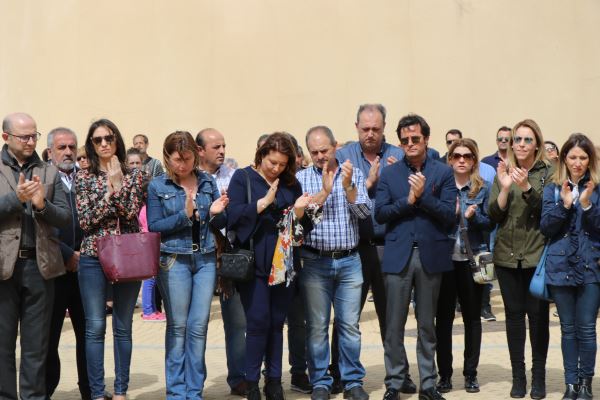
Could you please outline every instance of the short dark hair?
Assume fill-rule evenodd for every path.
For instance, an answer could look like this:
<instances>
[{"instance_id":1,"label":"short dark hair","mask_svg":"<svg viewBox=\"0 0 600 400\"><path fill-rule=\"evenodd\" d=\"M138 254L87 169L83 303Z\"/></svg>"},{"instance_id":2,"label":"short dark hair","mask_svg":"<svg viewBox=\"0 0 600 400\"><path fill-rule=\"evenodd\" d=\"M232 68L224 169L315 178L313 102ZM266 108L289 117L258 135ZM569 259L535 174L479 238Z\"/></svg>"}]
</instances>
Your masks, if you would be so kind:
<instances>
[{"instance_id":1,"label":"short dark hair","mask_svg":"<svg viewBox=\"0 0 600 400\"><path fill-rule=\"evenodd\" d=\"M262 142L266 141L266 140L270 134L264 134L260 135L257 141L257 148L260 147L261 143Z\"/></svg>"},{"instance_id":2,"label":"short dark hair","mask_svg":"<svg viewBox=\"0 0 600 400\"><path fill-rule=\"evenodd\" d=\"M288 186L293 185L296 181L295 175L296 169L296 151L288 133L282 132L276 132L269 135L268 136L262 146L257 149L255 154L254 165L258 169L264 157L268 155L272 151L276 151L288 156L287 167L281 174L281 180Z\"/></svg>"},{"instance_id":3,"label":"short dark hair","mask_svg":"<svg viewBox=\"0 0 600 400\"><path fill-rule=\"evenodd\" d=\"M512 132L512 129L510 127L506 126L501 126L497 131L497 135L495 136L497 136L499 132L503 131Z\"/></svg>"},{"instance_id":4,"label":"short dark hair","mask_svg":"<svg viewBox=\"0 0 600 400\"><path fill-rule=\"evenodd\" d=\"M115 136L116 150L115 156L116 155L120 163L123 174L127 174L127 168L125 167L126 155L125 145L121 133L115 124L110 120L103 118L92 123L88 131L85 143L85 148L89 164L89 172L95 175L99 175L100 171L100 164L99 159L92 141L93 134L97 128L104 127L108 130Z\"/></svg>"},{"instance_id":5,"label":"short dark hair","mask_svg":"<svg viewBox=\"0 0 600 400\"><path fill-rule=\"evenodd\" d=\"M136 155L141 156L141 152L136 148L132 147L126 150L126 156L132 155Z\"/></svg>"},{"instance_id":6,"label":"short dark hair","mask_svg":"<svg viewBox=\"0 0 600 400\"><path fill-rule=\"evenodd\" d=\"M451 129L447 131L446 134L445 138L447 139L447 137L449 134L456 135L461 139L463 138L462 132L460 130L456 129Z\"/></svg>"},{"instance_id":7,"label":"short dark hair","mask_svg":"<svg viewBox=\"0 0 600 400\"><path fill-rule=\"evenodd\" d=\"M421 129L421 133L422 133L424 137L428 138L430 135L430 128L424 118L419 115L415 114L408 114L401 118L398 124L396 131L397 135L400 140L401 136L401 130L409 126L415 125L419 125Z\"/></svg>"}]
</instances>

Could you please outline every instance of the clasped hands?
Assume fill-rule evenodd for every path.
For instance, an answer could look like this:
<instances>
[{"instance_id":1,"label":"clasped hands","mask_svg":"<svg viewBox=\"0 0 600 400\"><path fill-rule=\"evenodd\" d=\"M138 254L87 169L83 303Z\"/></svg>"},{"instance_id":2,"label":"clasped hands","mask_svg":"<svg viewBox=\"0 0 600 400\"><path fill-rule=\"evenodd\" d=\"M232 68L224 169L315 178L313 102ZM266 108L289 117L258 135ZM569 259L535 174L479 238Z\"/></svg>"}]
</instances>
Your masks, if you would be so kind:
<instances>
[{"instance_id":1,"label":"clasped hands","mask_svg":"<svg viewBox=\"0 0 600 400\"><path fill-rule=\"evenodd\" d=\"M38 210L44 209L45 205L45 192L44 187L39 176L33 175L32 179L30 180L25 179L25 174L20 173L16 191L16 194L21 204L31 200L33 206Z\"/></svg>"}]
</instances>

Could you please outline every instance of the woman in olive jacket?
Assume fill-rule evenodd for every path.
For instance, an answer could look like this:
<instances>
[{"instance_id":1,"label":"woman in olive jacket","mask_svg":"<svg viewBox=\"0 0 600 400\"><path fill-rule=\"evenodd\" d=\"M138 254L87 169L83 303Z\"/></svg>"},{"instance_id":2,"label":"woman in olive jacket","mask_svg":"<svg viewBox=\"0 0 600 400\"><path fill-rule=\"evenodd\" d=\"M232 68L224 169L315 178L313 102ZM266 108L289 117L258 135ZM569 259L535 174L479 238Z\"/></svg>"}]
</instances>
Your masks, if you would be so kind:
<instances>
[{"instance_id":1,"label":"woman in olive jacket","mask_svg":"<svg viewBox=\"0 0 600 400\"><path fill-rule=\"evenodd\" d=\"M594 374L597 345L596 332L596 320L600 303L600 267L598 263L600 255L600 192L597 185L600 179L594 145L584 134L573 134L561 148L557 170L553 176L552 183L544 190L541 231L549 240L545 279L556 305L560 319L561 331L561 343L566 389L563 399L592 399L591 381Z\"/></svg>"},{"instance_id":2,"label":"woman in olive jacket","mask_svg":"<svg viewBox=\"0 0 600 400\"><path fill-rule=\"evenodd\" d=\"M516 124L512 131L508 155L508 164L502 161L498 164L497 173L490 196L488 213L491 220L498 224L498 229L493 254L506 316L506 331L512 370L513 384L509 395L514 398L523 398L527 392L524 353L526 336L525 315L528 317L532 355L532 383L530 396L534 399L544 398L546 394L545 383L545 368L549 339L549 308L547 302L535 298L529 294L529 284L544 247L544 238L539 229L544 183L551 173L549 164L544 160L544 140L540 129L535 121L526 119Z\"/></svg>"}]
</instances>

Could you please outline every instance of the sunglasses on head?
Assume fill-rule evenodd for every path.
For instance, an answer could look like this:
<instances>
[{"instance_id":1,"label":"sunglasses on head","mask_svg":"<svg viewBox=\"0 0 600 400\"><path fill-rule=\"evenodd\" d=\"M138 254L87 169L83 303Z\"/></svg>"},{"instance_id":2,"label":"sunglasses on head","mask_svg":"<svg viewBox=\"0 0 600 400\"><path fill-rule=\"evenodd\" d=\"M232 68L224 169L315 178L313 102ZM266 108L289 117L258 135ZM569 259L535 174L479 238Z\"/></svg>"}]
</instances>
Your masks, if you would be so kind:
<instances>
[{"instance_id":1,"label":"sunglasses on head","mask_svg":"<svg viewBox=\"0 0 600 400\"><path fill-rule=\"evenodd\" d=\"M400 143L403 145L408 145L409 143L409 138L412 143L413 144L417 144L421 142L422 136L410 136L408 137L400 138Z\"/></svg>"},{"instance_id":2,"label":"sunglasses on head","mask_svg":"<svg viewBox=\"0 0 600 400\"><path fill-rule=\"evenodd\" d=\"M534 138L530 137L526 137L516 136L513 138L513 142L516 144L520 144L522 140L525 144L529 145L533 143L534 142Z\"/></svg>"},{"instance_id":3,"label":"sunglasses on head","mask_svg":"<svg viewBox=\"0 0 600 400\"><path fill-rule=\"evenodd\" d=\"M465 154L457 153L452 153L451 158L452 160L457 161L464 157L465 161L470 161L474 160L474 155L471 153L463 153Z\"/></svg>"},{"instance_id":4,"label":"sunglasses on head","mask_svg":"<svg viewBox=\"0 0 600 400\"><path fill-rule=\"evenodd\" d=\"M114 134L109 134L109 135L93 137L92 136L91 141L96 145L101 145L103 140L106 141L107 144L111 144L115 141L115 137Z\"/></svg>"},{"instance_id":5,"label":"sunglasses on head","mask_svg":"<svg viewBox=\"0 0 600 400\"><path fill-rule=\"evenodd\" d=\"M509 137L498 137L497 140L497 142L508 143L510 139Z\"/></svg>"},{"instance_id":6,"label":"sunglasses on head","mask_svg":"<svg viewBox=\"0 0 600 400\"><path fill-rule=\"evenodd\" d=\"M555 151L558 152L558 149L556 147L552 146L549 146L545 147L545 149L547 152Z\"/></svg>"}]
</instances>

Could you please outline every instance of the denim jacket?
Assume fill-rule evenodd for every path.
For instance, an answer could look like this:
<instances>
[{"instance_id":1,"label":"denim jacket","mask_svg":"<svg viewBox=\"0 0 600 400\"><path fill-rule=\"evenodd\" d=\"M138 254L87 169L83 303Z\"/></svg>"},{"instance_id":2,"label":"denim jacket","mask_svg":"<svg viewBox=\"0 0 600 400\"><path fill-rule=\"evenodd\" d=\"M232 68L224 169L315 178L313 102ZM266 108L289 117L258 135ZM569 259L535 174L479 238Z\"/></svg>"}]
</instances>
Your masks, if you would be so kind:
<instances>
[{"instance_id":1,"label":"denim jacket","mask_svg":"<svg viewBox=\"0 0 600 400\"><path fill-rule=\"evenodd\" d=\"M484 181L483 185L474 198L468 196L471 186L471 182L457 192L460 203L460 211L463 216L467 208L471 205L478 205L477 209L475 213L471 218L465 219L465 227L467 230L469 242L474 255L480 251L489 251L489 237L490 233L493 228L493 224L487 214L487 205L489 197L490 185L488 182ZM457 219L456 228L450 236L453 240L456 240L456 235L460 235L460 218L457 214ZM460 242L461 254L467 255L464 244L461 237Z\"/></svg>"},{"instance_id":2,"label":"denim jacket","mask_svg":"<svg viewBox=\"0 0 600 400\"><path fill-rule=\"evenodd\" d=\"M584 212L579 202L566 209L560 196L555 194L556 190L560 191L560 187L553 183L547 186L544 191L542 216L540 226L540 230L549 240L546 262L546 283L555 286L575 286L600 282L600 265L598 264L600 255L600 191L597 185L590 198L591 208ZM579 185L580 194L584 189L583 185Z\"/></svg>"},{"instance_id":3,"label":"denim jacket","mask_svg":"<svg viewBox=\"0 0 600 400\"><path fill-rule=\"evenodd\" d=\"M148 227L150 231L161 233L161 252L181 254L193 254L192 242L201 244L199 250L203 254L215 251L215 243L214 236L210 229L209 224L219 229L225 227L226 217L224 212L211 218L209 211L212 202L221 196L215 181L211 176L203 172L197 171L198 188L196 198L196 208L198 212L201 226L199 238L192 239L192 221L187 215L185 209L186 194L184 189L165 174L154 178L150 183L148 190L147 215Z\"/></svg>"}]
</instances>

